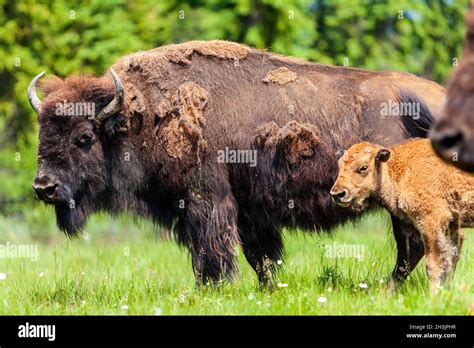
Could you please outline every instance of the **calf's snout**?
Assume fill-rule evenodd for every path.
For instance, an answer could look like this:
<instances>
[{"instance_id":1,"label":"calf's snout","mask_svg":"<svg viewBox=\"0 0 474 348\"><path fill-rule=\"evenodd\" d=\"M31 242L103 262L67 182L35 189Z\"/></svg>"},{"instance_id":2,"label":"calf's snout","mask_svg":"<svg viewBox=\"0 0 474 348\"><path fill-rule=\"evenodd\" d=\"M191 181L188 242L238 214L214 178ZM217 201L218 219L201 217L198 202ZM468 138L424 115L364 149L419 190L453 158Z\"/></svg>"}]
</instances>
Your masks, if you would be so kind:
<instances>
[{"instance_id":1,"label":"calf's snout","mask_svg":"<svg viewBox=\"0 0 474 348\"><path fill-rule=\"evenodd\" d=\"M344 198L348 196L348 190L344 188L337 188L333 187L330 192L330 194L333 200L337 203L342 202Z\"/></svg>"}]
</instances>

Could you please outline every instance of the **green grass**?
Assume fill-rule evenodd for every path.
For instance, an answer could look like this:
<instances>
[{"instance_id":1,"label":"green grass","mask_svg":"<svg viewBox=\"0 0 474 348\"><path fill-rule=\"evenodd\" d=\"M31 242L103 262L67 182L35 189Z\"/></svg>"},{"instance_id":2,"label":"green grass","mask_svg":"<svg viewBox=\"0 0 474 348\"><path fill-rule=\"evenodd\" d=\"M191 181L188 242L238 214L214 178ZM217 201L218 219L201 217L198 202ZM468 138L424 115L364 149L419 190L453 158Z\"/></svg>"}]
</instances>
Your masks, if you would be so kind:
<instances>
[{"instance_id":1,"label":"green grass","mask_svg":"<svg viewBox=\"0 0 474 348\"><path fill-rule=\"evenodd\" d=\"M37 243L39 255L36 262L23 258L0 258L0 272L6 274L6 278L0 281L0 314L67 314L91 314L120 315L124 314L199 315L361 315L365 314L406 315L424 314L447 315L468 315L474 313L474 255L468 252L474 247L474 235L468 233L456 275L451 285L435 296L430 296L424 265L420 264L398 293L392 294L386 290L386 285L395 260L395 249L386 214L369 216L356 226L347 225L340 228L331 235L312 235L302 232L293 233L285 232L286 255L283 268L275 281L281 285L272 293L258 290L255 275L239 251L240 273L235 283L224 285L218 288L210 287L196 288L187 252L179 249L173 241L156 237L150 224L143 222L136 224L126 217L114 218L96 216L89 222L86 236L69 241L56 230L51 210L39 206L26 218L0 217L0 243ZM329 258L324 245L334 244L358 244L364 246L364 258ZM317 300L323 297L327 300L323 304Z\"/></svg>"}]
</instances>

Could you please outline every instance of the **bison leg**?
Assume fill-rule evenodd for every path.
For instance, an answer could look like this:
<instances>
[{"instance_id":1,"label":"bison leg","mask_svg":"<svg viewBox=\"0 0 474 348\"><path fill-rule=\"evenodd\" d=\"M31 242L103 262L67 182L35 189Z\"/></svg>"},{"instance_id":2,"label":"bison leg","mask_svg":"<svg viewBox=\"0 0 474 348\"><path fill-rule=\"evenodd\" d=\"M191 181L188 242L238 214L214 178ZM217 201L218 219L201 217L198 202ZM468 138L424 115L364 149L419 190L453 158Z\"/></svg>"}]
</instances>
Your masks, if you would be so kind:
<instances>
[{"instance_id":1,"label":"bison leg","mask_svg":"<svg viewBox=\"0 0 474 348\"><path fill-rule=\"evenodd\" d=\"M275 270L281 258L283 249L283 243L281 233L278 228L269 226L259 227L254 226L252 227L244 228L241 235L243 252L247 260L256 273L259 281L260 287L272 290L273 286L273 278L275 274Z\"/></svg>"},{"instance_id":2,"label":"bison leg","mask_svg":"<svg viewBox=\"0 0 474 348\"><path fill-rule=\"evenodd\" d=\"M224 190L217 194L211 190L190 189L183 218L180 222L182 229L180 237L183 243L188 246L191 254L193 268L198 284L217 283L224 279L233 280L237 266L236 255L236 247L240 244L237 226L237 206L230 190L225 190L225 183L219 187Z\"/></svg>"},{"instance_id":3,"label":"bison leg","mask_svg":"<svg viewBox=\"0 0 474 348\"><path fill-rule=\"evenodd\" d=\"M389 287L394 290L406 279L416 266L424 254L424 247L423 240L419 231L412 225L403 221L392 215L392 225L397 247L397 259L395 267L392 273L392 278L389 284Z\"/></svg>"}]
</instances>

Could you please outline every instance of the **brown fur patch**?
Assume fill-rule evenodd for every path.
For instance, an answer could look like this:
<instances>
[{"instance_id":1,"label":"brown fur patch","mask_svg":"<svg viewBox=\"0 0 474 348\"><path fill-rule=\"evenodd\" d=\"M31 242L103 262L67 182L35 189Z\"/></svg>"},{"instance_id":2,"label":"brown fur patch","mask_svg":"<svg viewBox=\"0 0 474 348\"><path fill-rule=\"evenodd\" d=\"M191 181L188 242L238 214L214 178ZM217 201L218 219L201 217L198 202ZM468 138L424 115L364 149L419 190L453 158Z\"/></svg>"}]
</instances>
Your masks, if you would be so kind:
<instances>
[{"instance_id":1,"label":"brown fur patch","mask_svg":"<svg viewBox=\"0 0 474 348\"><path fill-rule=\"evenodd\" d=\"M169 156L178 159L182 159L183 154L190 154L192 151L192 145L187 136L184 129L181 124L180 120L177 118L173 118L163 130L161 134L164 140L165 149Z\"/></svg>"},{"instance_id":2,"label":"brown fur patch","mask_svg":"<svg viewBox=\"0 0 474 348\"><path fill-rule=\"evenodd\" d=\"M207 91L193 82L184 82L178 89L173 97L165 98L159 106L160 116L162 118L168 115L172 117L168 124L164 127L162 135L165 149L169 156L179 159L182 159L185 154L189 155L196 151L197 161L199 162L201 151L205 150L207 146L207 142L203 139L203 129L205 122L203 112L209 99L209 95Z\"/></svg>"},{"instance_id":3,"label":"brown fur patch","mask_svg":"<svg viewBox=\"0 0 474 348\"><path fill-rule=\"evenodd\" d=\"M223 59L242 59L246 57L251 50L249 47L239 44L232 42L216 40L212 41L193 41L189 42L189 47L186 49L207 56L214 56Z\"/></svg>"},{"instance_id":4,"label":"brown fur patch","mask_svg":"<svg viewBox=\"0 0 474 348\"><path fill-rule=\"evenodd\" d=\"M197 53L206 56L211 56L223 59L244 59L250 51L249 47L236 43L218 40L212 41L192 41L181 44L174 44L161 47L151 51L166 58L173 63L190 64L193 53ZM148 54L150 52L142 52Z\"/></svg>"},{"instance_id":5,"label":"brown fur patch","mask_svg":"<svg viewBox=\"0 0 474 348\"><path fill-rule=\"evenodd\" d=\"M105 100L113 96L114 88L112 80L109 76L99 77L95 77L84 75L80 75L78 76L70 76L63 79L54 76L50 76L43 81L40 81L39 88L47 97L42 107L43 111L42 113L50 115L56 115L55 110L57 103L68 102L77 102L82 101L89 102L93 101L97 103L103 100L102 104L106 104ZM98 111L98 105L95 110Z\"/></svg>"},{"instance_id":6,"label":"brown fur patch","mask_svg":"<svg viewBox=\"0 0 474 348\"><path fill-rule=\"evenodd\" d=\"M173 44L164 46L147 51L136 53L125 57L113 66L118 70L123 69L130 71L138 71L144 73L148 73L149 81L159 83L162 78L169 78L168 74L170 70L170 63L187 65L191 64L193 54L196 53L204 56L215 57L222 59L245 59L252 49L246 46L232 42L219 40L211 41L192 41L180 44Z\"/></svg>"},{"instance_id":7,"label":"brown fur patch","mask_svg":"<svg viewBox=\"0 0 474 348\"><path fill-rule=\"evenodd\" d=\"M275 145L274 141L277 137L278 132L282 129L273 121L272 121L258 128L256 132L257 134L254 141L254 145L258 148L272 147Z\"/></svg>"},{"instance_id":8,"label":"brown fur patch","mask_svg":"<svg viewBox=\"0 0 474 348\"><path fill-rule=\"evenodd\" d=\"M313 125L309 123L303 123L303 124L293 120L287 123L283 128L279 128L275 122L271 122L259 128L254 143L256 147L265 148L270 148L275 147L277 152L281 153L288 162L293 165L299 163L305 159L313 156L316 150L320 145L320 139L318 135L317 128Z\"/></svg>"},{"instance_id":9,"label":"brown fur patch","mask_svg":"<svg viewBox=\"0 0 474 348\"><path fill-rule=\"evenodd\" d=\"M174 103L175 105L174 97L168 92L164 93L164 97L158 106L157 111L157 115L159 118L163 118L168 115L175 111L175 108Z\"/></svg>"},{"instance_id":10,"label":"brown fur patch","mask_svg":"<svg viewBox=\"0 0 474 348\"><path fill-rule=\"evenodd\" d=\"M267 73L265 77L262 81L266 83L268 83L272 82L281 85L294 81L297 77L297 74L286 67L281 67Z\"/></svg>"},{"instance_id":11,"label":"brown fur patch","mask_svg":"<svg viewBox=\"0 0 474 348\"><path fill-rule=\"evenodd\" d=\"M173 44L156 48L148 51L138 52L124 57L117 62L113 67L120 75L125 75L130 81L138 86L148 95L145 95L147 100L163 100L163 94L170 93L174 93L178 85L184 81L182 75L185 69L190 67L192 62L196 55L223 60L241 60L246 58L252 49L247 46L231 42L215 40L213 41L192 41L180 44ZM150 104L147 108L151 114L159 118L163 117L163 110L169 110L169 105L162 104L160 110L157 104ZM163 103L171 97L168 96Z\"/></svg>"}]
</instances>

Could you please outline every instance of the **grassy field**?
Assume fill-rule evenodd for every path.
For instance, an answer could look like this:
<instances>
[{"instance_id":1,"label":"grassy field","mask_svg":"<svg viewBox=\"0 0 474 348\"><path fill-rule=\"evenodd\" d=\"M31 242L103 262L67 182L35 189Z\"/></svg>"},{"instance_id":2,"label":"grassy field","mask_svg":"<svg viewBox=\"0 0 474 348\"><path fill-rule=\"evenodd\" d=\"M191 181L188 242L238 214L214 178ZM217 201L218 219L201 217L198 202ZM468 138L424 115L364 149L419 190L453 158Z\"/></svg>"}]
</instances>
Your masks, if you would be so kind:
<instances>
[{"instance_id":1,"label":"grassy field","mask_svg":"<svg viewBox=\"0 0 474 348\"><path fill-rule=\"evenodd\" d=\"M87 232L78 239L69 240L60 234L54 225L53 211L39 206L27 217L0 217L0 243L6 243L38 245L38 260L34 261L24 258L0 258L0 314L31 314L182 315L323 315L403 314L474 315L474 253L474 233L468 231L465 245L456 275L451 285L434 297L429 294L423 263L396 294L391 294L385 288L395 260L395 248L387 216L381 213L368 217L356 226L348 225L341 227L332 236L285 232L286 255L283 269L278 275L278 288L272 293L257 290L255 275L240 252L240 274L235 284L226 284L219 288L205 287L198 290L195 286L189 258L184 250L180 250L173 241L155 236L151 225L145 222L133 223L128 217L112 218L98 215L89 222ZM326 245L345 245L363 246L363 257L330 257Z\"/></svg>"}]
</instances>

